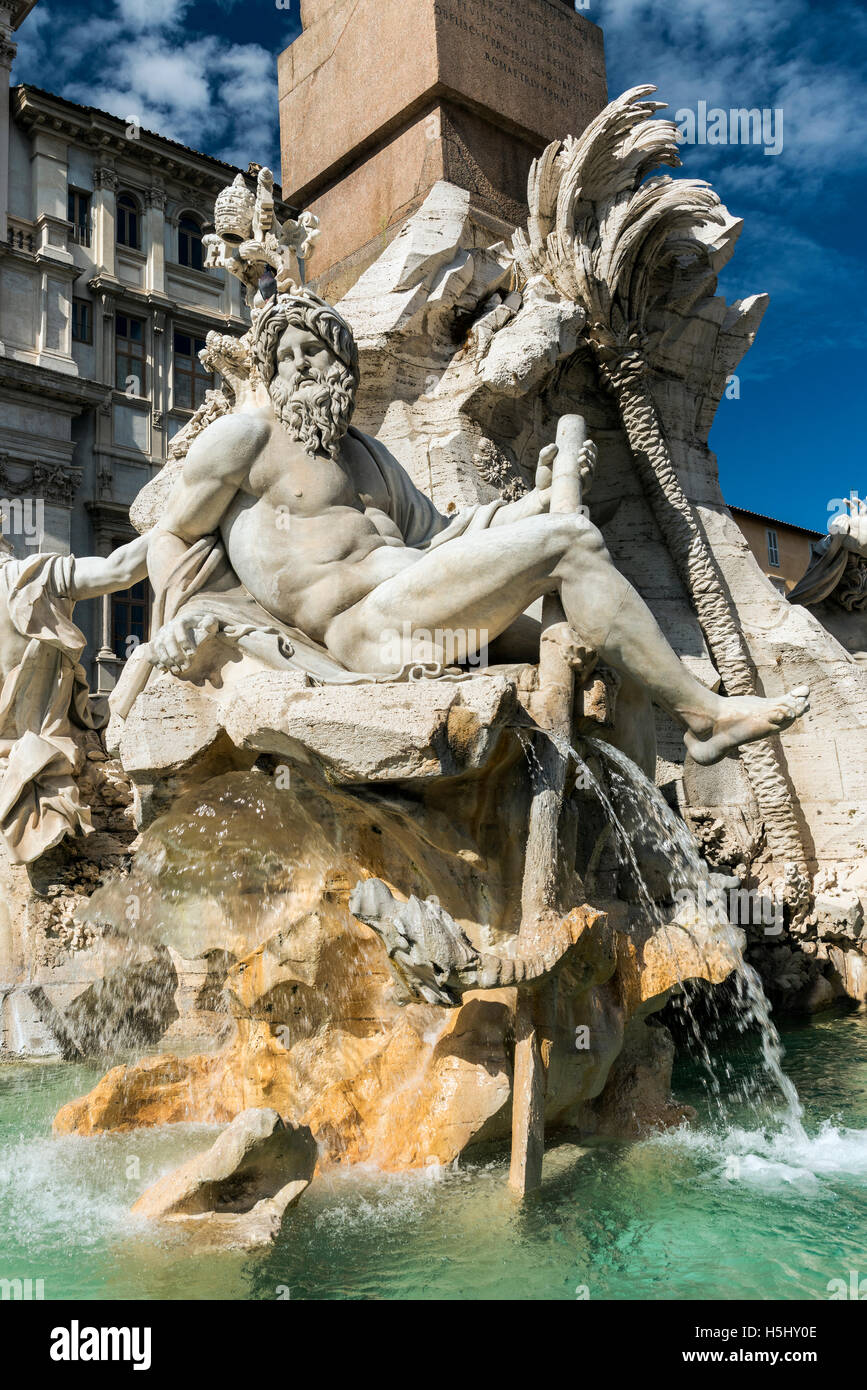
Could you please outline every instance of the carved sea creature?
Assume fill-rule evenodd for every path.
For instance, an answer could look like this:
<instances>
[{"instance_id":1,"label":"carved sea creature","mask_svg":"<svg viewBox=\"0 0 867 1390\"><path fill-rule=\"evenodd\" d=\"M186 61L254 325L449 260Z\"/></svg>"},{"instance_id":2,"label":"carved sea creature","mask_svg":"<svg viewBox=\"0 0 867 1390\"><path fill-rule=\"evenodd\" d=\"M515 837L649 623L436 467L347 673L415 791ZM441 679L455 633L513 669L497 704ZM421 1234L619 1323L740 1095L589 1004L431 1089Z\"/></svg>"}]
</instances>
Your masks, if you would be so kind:
<instances>
[{"instance_id":1,"label":"carved sea creature","mask_svg":"<svg viewBox=\"0 0 867 1390\"><path fill-rule=\"evenodd\" d=\"M398 978L419 997L430 1003L451 1007L459 1006L463 994L470 990L487 990L541 984L562 962L589 924L583 914L573 913L558 923L541 953L530 956L481 953L469 941L459 924L441 907L435 896L422 900L415 896L401 903L382 880L374 878L358 882L349 899L350 912L380 935ZM601 920L602 914L595 914L593 921Z\"/></svg>"}]
</instances>

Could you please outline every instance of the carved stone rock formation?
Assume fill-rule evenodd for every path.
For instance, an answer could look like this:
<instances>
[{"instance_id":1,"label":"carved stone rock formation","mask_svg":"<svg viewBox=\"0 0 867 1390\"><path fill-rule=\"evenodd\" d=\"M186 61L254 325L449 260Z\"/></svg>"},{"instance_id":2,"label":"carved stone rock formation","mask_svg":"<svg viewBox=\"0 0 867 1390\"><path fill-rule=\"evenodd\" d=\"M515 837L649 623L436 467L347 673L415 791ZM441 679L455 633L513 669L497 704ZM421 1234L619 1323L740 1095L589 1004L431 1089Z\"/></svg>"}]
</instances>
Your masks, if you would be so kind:
<instances>
[{"instance_id":1,"label":"carved stone rock formation","mask_svg":"<svg viewBox=\"0 0 867 1390\"><path fill-rule=\"evenodd\" d=\"M272 1243L280 1230L287 1209L296 1203L311 1181L316 1161L316 1145L308 1129L285 1125L275 1110L250 1109L239 1114L207 1151L192 1158L146 1190L132 1208L133 1215L166 1223L180 1231L199 1248L205 1245L223 1249L254 1249Z\"/></svg>"},{"instance_id":2,"label":"carved stone rock formation","mask_svg":"<svg viewBox=\"0 0 867 1390\"><path fill-rule=\"evenodd\" d=\"M679 163L671 124L654 118L641 88L613 103L579 139L552 146L537 166L530 191L531 219L510 248L483 244L457 189L443 185L339 305L359 338L362 372L359 419L382 438L442 507L456 509L501 487L516 490L559 413L581 409L601 450L590 508L620 569L636 584L684 661L709 685L774 694L797 678L813 690L813 714L782 738L744 750L739 761L705 770L683 756L668 720L657 714L658 779L678 788L680 804L693 828L718 824L726 841L738 839L747 883L757 891L786 880L787 926L794 944L814 939L809 888L816 871L836 866L850 874L867 847L867 797L859 770L867 758L867 691L862 673L835 639L856 654L867 648L861 613L794 608L763 577L722 499L707 436L727 381L752 341L769 301L761 294L729 306L715 292L717 275L732 255L741 226L707 189L681 180L642 179L657 163ZM642 766L657 758L650 739L635 737L647 714L625 698L614 738ZM491 291L466 278L483 256L514 267L511 280ZM442 251L424 261L431 221L443 220ZM443 324L448 302L463 334L457 351ZM581 283L584 250L597 274ZM627 245L619 240L634 213L636 233ZM654 250L653 274L643 274L648 249ZM411 283L401 279L410 257L415 267ZM614 378L615 358L632 371Z\"/></svg>"},{"instance_id":3,"label":"carved stone rock formation","mask_svg":"<svg viewBox=\"0 0 867 1390\"><path fill-rule=\"evenodd\" d=\"M857 661L867 665L867 503L849 500L848 512L835 515L829 526L829 535L812 547L811 561L807 571L788 596L789 602L809 608Z\"/></svg>"},{"instance_id":4,"label":"carved stone rock formation","mask_svg":"<svg viewBox=\"0 0 867 1390\"><path fill-rule=\"evenodd\" d=\"M435 896L473 954L505 979L527 970L514 961L523 868L521 838L530 791L522 745L505 729L484 767L458 777L341 785L294 761L288 781L271 770L219 771L214 750L207 779L189 786L147 830L124 883L106 886L92 901L91 914L112 919L131 896L141 904L136 939L159 944L175 961L223 957L215 985L225 995L232 1034L221 1050L182 1056L164 1055L113 1068L90 1094L64 1108L57 1117L57 1130L84 1134L193 1120L226 1124L247 1107L273 1108L289 1122L310 1126L324 1165L371 1161L390 1171L450 1162L468 1146L509 1135L516 990L503 987L462 991L458 1008L422 1002L394 976L382 939L349 910L350 893L358 880L374 878L423 902ZM671 927L661 933L635 923L613 902L613 916L579 906L570 916L556 947L560 1002L548 1042L550 1081L546 1112L550 1127L578 1123L589 1103L603 1094L630 1019L642 1019L661 1007L681 978L723 980L738 958L732 938L714 926ZM666 1093L657 1119L672 1118L662 1074L648 1096L645 1120L650 1124L657 1094ZM575 1049L578 1026L590 1027L591 1048ZM612 1101L605 1124L613 1133L618 1108ZM621 1121L630 1132L635 1120L624 1112Z\"/></svg>"},{"instance_id":5,"label":"carved stone rock formation","mask_svg":"<svg viewBox=\"0 0 867 1390\"><path fill-rule=\"evenodd\" d=\"M457 1005L468 990L476 989L484 991L519 985L526 987L544 983L563 962L586 930L599 925L599 915L577 908L551 930L541 955L496 955L475 950L459 926L434 898L423 901L414 896L401 904L381 880L370 879L357 884L349 900L349 909L357 918L373 928L382 939L399 979L425 1001L447 1007Z\"/></svg>"}]
</instances>

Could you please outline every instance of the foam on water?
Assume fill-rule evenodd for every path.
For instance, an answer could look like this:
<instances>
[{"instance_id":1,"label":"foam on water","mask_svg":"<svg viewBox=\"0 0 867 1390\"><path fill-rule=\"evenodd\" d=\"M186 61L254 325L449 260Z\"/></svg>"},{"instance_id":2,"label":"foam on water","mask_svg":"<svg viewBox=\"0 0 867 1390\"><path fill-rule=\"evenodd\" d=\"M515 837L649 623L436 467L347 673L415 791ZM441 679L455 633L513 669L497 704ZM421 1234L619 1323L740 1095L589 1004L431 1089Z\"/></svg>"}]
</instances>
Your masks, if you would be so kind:
<instances>
[{"instance_id":1,"label":"foam on water","mask_svg":"<svg viewBox=\"0 0 867 1390\"><path fill-rule=\"evenodd\" d=\"M647 1145L661 1148L673 1155L696 1154L708 1160L708 1172L724 1182L744 1182L774 1188L783 1185L798 1185L808 1188L816 1197L833 1195L833 1180L852 1178L867 1181L867 1130L850 1128L825 1119L813 1135L804 1133L802 1140L793 1142L791 1134L783 1128L775 1131L746 1129L736 1124L721 1130L710 1127L684 1126L644 1141Z\"/></svg>"},{"instance_id":2,"label":"foam on water","mask_svg":"<svg viewBox=\"0 0 867 1390\"><path fill-rule=\"evenodd\" d=\"M867 1019L845 1018L789 1031L796 1073L808 1103L806 1116L794 1081L782 1067L783 1048L757 975L746 965L738 972L733 1021L742 1037L709 1043L692 1017L699 1071L681 1060L675 1091L700 1111L696 1123L633 1145L553 1143L546 1154L544 1186L533 1203L516 1204L506 1188L506 1145L488 1162L475 1158L398 1177L360 1168L319 1179L293 1213L273 1252L198 1258L160 1232L131 1220L128 1208L155 1179L213 1141L213 1128L180 1126L86 1139L51 1137L51 1118L63 1102L90 1089L98 1073L65 1066L0 1068L0 1276L46 1278L48 1298L273 1298L289 1287L292 1299L389 1298L400 1299L573 1298L586 1285L594 1298L827 1298L828 1281L860 1266L867 1180ZM653 924L671 920L671 909L656 902L641 871L641 851L648 847L668 865L668 891L695 886L708 872L687 829L644 775L616 749L590 741L605 775L588 773L612 824L621 858L635 882L639 908ZM773 1083L762 1090L750 1082L758 1073Z\"/></svg>"},{"instance_id":3,"label":"foam on water","mask_svg":"<svg viewBox=\"0 0 867 1390\"><path fill-rule=\"evenodd\" d=\"M83 1076L92 1079L86 1068L13 1064L0 1069L4 1087L0 1094L0 1210L2 1217L0 1251L7 1260L22 1251L31 1257L40 1250L100 1248L107 1241L128 1237L146 1227L130 1217L129 1209L144 1187L211 1142L219 1131L216 1127L186 1125L93 1137L57 1136L51 1133L51 1117L61 1102L77 1090Z\"/></svg>"},{"instance_id":4,"label":"foam on water","mask_svg":"<svg viewBox=\"0 0 867 1390\"><path fill-rule=\"evenodd\" d=\"M714 1110L708 1127L686 1127L646 1142L677 1153L701 1153L709 1162L702 1179L715 1184L741 1182L749 1187L819 1199L834 1195L827 1180L844 1176L867 1177L867 1130L841 1128L826 1120L816 1135L809 1136L804 1125L804 1110L796 1086L783 1067L784 1051L759 975L742 957L739 934L720 910L712 910L700 924L725 936L738 963L734 976L734 994L725 1005L732 1015L716 1022L733 1025L740 1034L758 1034L761 1069L771 1086L761 1083L755 1064L739 1082L731 1065L712 1054L700 1020L690 1006L688 987L683 992L682 1003L695 1057L705 1072L705 1096ZM659 790L624 753L599 740L589 739L585 743L606 770L605 784L575 749L569 749L611 825L620 863L630 871L642 914L648 923L661 928L671 919L671 908L657 901L649 887L639 857L642 847L654 851L657 871L664 862L668 897L672 900L684 888L696 903L709 899L698 891L709 875L689 829L664 800ZM529 740L521 739L536 776L542 771ZM745 1129L737 1118L745 1108L758 1126Z\"/></svg>"}]
</instances>

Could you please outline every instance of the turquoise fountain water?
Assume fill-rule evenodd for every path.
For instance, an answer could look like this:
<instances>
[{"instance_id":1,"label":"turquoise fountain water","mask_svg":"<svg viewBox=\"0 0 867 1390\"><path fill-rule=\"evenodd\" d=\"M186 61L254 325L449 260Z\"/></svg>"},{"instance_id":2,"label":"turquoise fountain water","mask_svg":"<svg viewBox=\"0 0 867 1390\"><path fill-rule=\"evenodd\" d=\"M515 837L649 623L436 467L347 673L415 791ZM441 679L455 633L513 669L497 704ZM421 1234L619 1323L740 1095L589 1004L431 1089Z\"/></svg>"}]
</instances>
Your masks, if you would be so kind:
<instances>
[{"instance_id":1,"label":"turquoise fountain water","mask_svg":"<svg viewBox=\"0 0 867 1390\"><path fill-rule=\"evenodd\" d=\"M693 1126L635 1144L556 1145L548 1152L544 1186L533 1201L517 1205L505 1187L508 1153L496 1151L450 1169L401 1179L360 1171L316 1183L287 1225L275 1249L261 1256L191 1257L182 1245L130 1222L128 1206L150 1181L202 1146L204 1130L184 1127L88 1139L53 1139L50 1124L58 1105L90 1084L97 1074L76 1068L14 1064L0 1070L0 1277L43 1278L46 1298L469 1299L611 1299L742 1298L767 1299L828 1298L828 1282L864 1268L864 1220L867 1209L867 1016L830 1016L784 1031L787 1068L803 1099L805 1138L794 1143L781 1125L756 1127L751 1105L730 1100L725 1123L708 1103L704 1070L690 1059L677 1066L674 1088L700 1112ZM720 1049L736 1083L760 1061L757 1039L735 1032Z\"/></svg>"}]
</instances>

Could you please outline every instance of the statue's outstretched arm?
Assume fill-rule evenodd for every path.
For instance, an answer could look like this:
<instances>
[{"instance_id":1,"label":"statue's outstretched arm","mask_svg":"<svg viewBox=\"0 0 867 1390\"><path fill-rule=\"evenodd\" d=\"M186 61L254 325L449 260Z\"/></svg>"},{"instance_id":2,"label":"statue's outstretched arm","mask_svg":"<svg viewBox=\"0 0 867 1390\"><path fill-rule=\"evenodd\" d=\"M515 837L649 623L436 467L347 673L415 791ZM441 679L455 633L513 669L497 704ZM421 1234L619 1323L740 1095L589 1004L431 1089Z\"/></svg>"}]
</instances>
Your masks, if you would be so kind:
<instances>
[{"instance_id":1,"label":"statue's outstretched arm","mask_svg":"<svg viewBox=\"0 0 867 1390\"><path fill-rule=\"evenodd\" d=\"M120 547L107 557L76 557L72 569L72 577L69 587L69 597L75 601L83 600L126 589L148 576L148 547L149 537L145 535L136 538L127 544Z\"/></svg>"}]
</instances>

